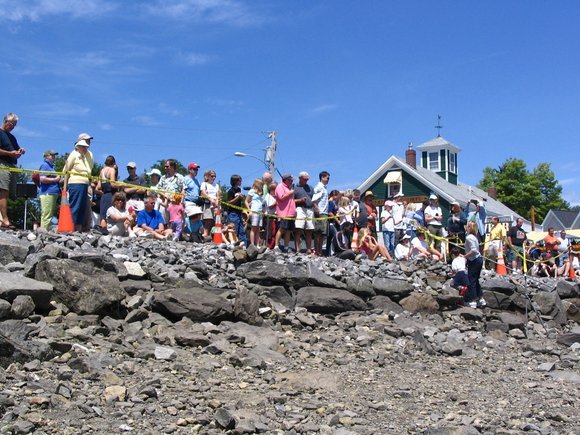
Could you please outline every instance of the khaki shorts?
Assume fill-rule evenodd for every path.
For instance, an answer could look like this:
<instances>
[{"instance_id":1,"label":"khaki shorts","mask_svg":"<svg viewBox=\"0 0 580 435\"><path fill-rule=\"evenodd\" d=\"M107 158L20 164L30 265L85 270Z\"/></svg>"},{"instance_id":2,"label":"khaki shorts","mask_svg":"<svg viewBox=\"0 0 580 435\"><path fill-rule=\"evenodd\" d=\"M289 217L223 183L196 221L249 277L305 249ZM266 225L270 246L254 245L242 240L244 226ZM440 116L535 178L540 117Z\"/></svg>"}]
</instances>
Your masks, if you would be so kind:
<instances>
[{"instance_id":1,"label":"khaki shorts","mask_svg":"<svg viewBox=\"0 0 580 435\"><path fill-rule=\"evenodd\" d=\"M297 207L296 212L297 212L295 226L296 229L314 230L314 221L312 220L314 217L314 212L312 208Z\"/></svg>"},{"instance_id":2,"label":"khaki shorts","mask_svg":"<svg viewBox=\"0 0 580 435\"><path fill-rule=\"evenodd\" d=\"M319 234L326 235L328 234L328 219L320 219L314 221L314 232ZM329 216L325 215L321 215L320 217L328 218L327 217Z\"/></svg>"},{"instance_id":3,"label":"khaki shorts","mask_svg":"<svg viewBox=\"0 0 580 435\"><path fill-rule=\"evenodd\" d=\"M17 175L16 173L0 169L0 190L4 190L9 191L11 197L15 197L16 193ZM13 168L17 166L9 164L4 163L0 163L0 166L5 166Z\"/></svg>"}]
</instances>

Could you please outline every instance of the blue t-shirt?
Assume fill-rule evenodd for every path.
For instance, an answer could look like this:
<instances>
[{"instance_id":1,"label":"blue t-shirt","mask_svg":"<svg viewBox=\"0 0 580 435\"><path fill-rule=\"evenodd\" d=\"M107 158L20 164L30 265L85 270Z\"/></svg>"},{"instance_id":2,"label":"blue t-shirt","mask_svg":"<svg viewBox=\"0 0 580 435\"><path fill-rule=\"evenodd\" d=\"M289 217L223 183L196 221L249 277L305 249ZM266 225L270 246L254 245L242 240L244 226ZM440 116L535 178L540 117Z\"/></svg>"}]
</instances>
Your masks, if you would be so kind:
<instances>
[{"instance_id":1,"label":"blue t-shirt","mask_svg":"<svg viewBox=\"0 0 580 435\"><path fill-rule=\"evenodd\" d=\"M56 195L60 194L59 182L56 181L51 183L40 183L39 188L39 195ZM39 169L41 171L51 172L55 172L54 164L47 160L45 160L42 164ZM52 178L56 178L56 175L40 174L42 176Z\"/></svg>"},{"instance_id":2,"label":"blue t-shirt","mask_svg":"<svg viewBox=\"0 0 580 435\"><path fill-rule=\"evenodd\" d=\"M159 229L159 224L165 224L163 217L158 210L152 210L150 213L145 210L141 210L137 215L137 224L140 228L143 224L154 229Z\"/></svg>"},{"instance_id":3,"label":"blue t-shirt","mask_svg":"<svg viewBox=\"0 0 580 435\"><path fill-rule=\"evenodd\" d=\"M263 200L261 194L256 191L257 190L251 189L248 193L248 197L252 198L251 199L250 206L250 210L254 212L261 212L263 209Z\"/></svg>"},{"instance_id":4,"label":"blue t-shirt","mask_svg":"<svg viewBox=\"0 0 580 435\"><path fill-rule=\"evenodd\" d=\"M196 178L192 178L188 176L184 177L185 187L185 201L193 202L197 200L199 196L200 192L200 183Z\"/></svg>"}]
</instances>

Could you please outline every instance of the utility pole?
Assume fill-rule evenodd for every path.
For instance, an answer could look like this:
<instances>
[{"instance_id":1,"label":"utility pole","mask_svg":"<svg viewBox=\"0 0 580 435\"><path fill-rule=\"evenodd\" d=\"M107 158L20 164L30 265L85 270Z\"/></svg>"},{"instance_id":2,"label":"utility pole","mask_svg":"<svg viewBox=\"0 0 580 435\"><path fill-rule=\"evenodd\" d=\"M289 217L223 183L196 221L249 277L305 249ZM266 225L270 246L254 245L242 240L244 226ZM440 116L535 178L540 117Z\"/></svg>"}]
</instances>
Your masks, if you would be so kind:
<instances>
[{"instance_id":1,"label":"utility pole","mask_svg":"<svg viewBox=\"0 0 580 435\"><path fill-rule=\"evenodd\" d=\"M274 174L275 166L275 156L277 144L276 133L275 129L268 133L268 138L272 140L270 146L266 148L265 152L265 156L264 160L268 167L268 171L272 174Z\"/></svg>"}]
</instances>

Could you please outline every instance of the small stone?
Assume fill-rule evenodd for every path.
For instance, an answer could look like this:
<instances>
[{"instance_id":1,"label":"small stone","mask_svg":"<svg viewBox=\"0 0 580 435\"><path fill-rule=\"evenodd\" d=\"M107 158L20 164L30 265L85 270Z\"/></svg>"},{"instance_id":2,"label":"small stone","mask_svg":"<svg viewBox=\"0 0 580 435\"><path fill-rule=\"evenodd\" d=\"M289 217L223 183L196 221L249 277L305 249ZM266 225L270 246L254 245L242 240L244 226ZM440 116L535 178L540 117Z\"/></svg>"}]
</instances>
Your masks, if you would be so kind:
<instances>
[{"instance_id":1,"label":"small stone","mask_svg":"<svg viewBox=\"0 0 580 435\"><path fill-rule=\"evenodd\" d=\"M126 401L127 391L126 387L119 385L114 385L112 386L106 387L104 392L104 396L106 403L110 403L120 401Z\"/></svg>"},{"instance_id":2,"label":"small stone","mask_svg":"<svg viewBox=\"0 0 580 435\"><path fill-rule=\"evenodd\" d=\"M177 355L176 351L170 348L159 346L155 348L155 352L154 352L156 360L163 360L172 361L176 359Z\"/></svg>"}]
</instances>

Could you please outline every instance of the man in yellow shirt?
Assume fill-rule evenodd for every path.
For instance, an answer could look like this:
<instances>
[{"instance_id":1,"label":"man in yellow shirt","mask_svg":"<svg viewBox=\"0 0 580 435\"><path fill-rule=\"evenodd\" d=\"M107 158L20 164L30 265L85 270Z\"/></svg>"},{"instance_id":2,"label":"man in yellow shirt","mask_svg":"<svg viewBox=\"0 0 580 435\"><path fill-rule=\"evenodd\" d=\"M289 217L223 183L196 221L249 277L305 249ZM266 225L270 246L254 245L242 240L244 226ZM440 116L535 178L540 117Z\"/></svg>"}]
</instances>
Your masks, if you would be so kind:
<instances>
[{"instance_id":1,"label":"man in yellow shirt","mask_svg":"<svg viewBox=\"0 0 580 435\"><path fill-rule=\"evenodd\" d=\"M504 226L499 222L499 218L494 216L492 219L492 227L488 235L485 246L485 251L487 259L490 263L497 260L500 248L503 251L504 244L507 236L507 232ZM493 264L491 267L494 268Z\"/></svg>"}]
</instances>

